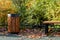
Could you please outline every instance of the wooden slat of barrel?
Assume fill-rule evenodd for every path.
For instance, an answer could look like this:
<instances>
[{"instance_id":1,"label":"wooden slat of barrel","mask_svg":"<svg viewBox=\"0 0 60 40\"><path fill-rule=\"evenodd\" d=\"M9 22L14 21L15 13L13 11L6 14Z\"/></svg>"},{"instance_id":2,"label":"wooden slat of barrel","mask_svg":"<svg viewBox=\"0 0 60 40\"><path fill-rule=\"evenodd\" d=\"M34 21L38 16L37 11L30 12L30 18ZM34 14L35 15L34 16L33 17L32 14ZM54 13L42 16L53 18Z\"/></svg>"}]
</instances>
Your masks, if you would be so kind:
<instances>
[{"instance_id":1,"label":"wooden slat of barrel","mask_svg":"<svg viewBox=\"0 0 60 40\"><path fill-rule=\"evenodd\" d=\"M8 32L12 32L12 27L11 24L12 26L11 21L11 17L8 17Z\"/></svg>"},{"instance_id":2,"label":"wooden slat of barrel","mask_svg":"<svg viewBox=\"0 0 60 40\"><path fill-rule=\"evenodd\" d=\"M19 17L16 17L16 32L19 32L19 26L20 22L19 21Z\"/></svg>"},{"instance_id":3,"label":"wooden slat of barrel","mask_svg":"<svg viewBox=\"0 0 60 40\"><path fill-rule=\"evenodd\" d=\"M15 26L16 20L15 22L15 17L11 17L12 21L11 19L12 23L12 27L10 28L12 28L12 32L15 32L16 28L15 30L16 24Z\"/></svg>"}]
</instances>

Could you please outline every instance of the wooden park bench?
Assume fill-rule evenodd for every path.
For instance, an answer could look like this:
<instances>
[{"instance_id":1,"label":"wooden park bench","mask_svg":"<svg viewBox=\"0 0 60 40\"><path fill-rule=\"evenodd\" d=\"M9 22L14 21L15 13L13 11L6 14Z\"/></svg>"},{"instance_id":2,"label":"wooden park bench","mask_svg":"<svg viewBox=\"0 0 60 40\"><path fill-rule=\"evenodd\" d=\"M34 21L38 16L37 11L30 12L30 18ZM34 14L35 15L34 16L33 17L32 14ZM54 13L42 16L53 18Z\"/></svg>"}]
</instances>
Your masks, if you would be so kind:
<instances>
[{"instance_id":1,"label":"wooden park bench","mask_svg":"<svg viewBox=\"0 0 60 40\"><path fill-rule=\"evenodd\" d=\"M50 26L59 25L60 27L60 21L43 21L43 23L45 26L45 34L49 33L48 32L48 28L50 24Z\"/></svg>"}]
</instances>

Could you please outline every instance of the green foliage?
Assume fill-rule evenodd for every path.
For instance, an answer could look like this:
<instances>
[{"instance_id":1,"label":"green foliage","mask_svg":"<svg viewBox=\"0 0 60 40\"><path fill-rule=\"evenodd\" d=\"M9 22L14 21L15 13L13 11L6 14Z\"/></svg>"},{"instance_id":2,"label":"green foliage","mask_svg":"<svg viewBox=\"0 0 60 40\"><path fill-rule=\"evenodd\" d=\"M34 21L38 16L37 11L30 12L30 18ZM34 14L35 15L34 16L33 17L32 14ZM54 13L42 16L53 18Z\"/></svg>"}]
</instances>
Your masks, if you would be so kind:
<instances>
[{"instance_id":1,"label":"green foliage","mask_svg":"<svg viewBox=\"0 0 60 40\"><path fill-rule=\"evenodd\" d=\"M20 14L20 19L22 20L20 20L22 24L30 24L28 25L32 24L30 25L35 24L41 24L39 23L45 20L51 20L49 21L54 20L60 20L60 0L12 0L15 5L16 5L18 12L16 12Z\"/></svg>"},{"instance_id":2,"label":"green foliage","mask_svg":"<svg viewBox=\"0 0 60 40\"><path fill-rule=\"evenodd\" d=\"M6 3L4 3L4 0L3 3L4 3L4 5L0 6L0 15L1 13L4 14L5 16L1 17L0 22L3 23L5 19L7 21L7 19L2 18L5 17L6 18L8 13L18 13L20 15L20 23L21 23L21 26L23 24L23 25L27 25L28 24L28 25L40 24L42 21L46 21L46 20L52 21L52 20L60 20L60 0L10 0L10 2L8 3L7 4L10 4L10 5L6 5ZM1 2L0 5L1 5ZM4 6L5 5L5 6ZM5 8L5 9L4 9Z\"/></svg>"}]
</instances>

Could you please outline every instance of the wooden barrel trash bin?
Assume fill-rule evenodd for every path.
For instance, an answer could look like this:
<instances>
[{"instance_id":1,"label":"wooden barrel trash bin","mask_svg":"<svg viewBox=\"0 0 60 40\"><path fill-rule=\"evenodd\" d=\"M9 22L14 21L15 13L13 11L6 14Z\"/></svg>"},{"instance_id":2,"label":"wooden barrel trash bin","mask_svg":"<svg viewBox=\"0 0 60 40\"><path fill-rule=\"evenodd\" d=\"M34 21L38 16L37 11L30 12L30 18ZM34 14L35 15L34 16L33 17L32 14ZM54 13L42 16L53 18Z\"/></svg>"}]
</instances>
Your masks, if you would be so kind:
<instances>
[{"instance_id":1,"label":"wooden barrel trash bin","mask_svg":"<svg viewBox=\"0 0 60 40\"><path fill-rule=\"evenodd\" d=\"M19 33L19 15L17 14L8 14L8 33L11 33L15 34Z\"/></svg>"}]
</instances>

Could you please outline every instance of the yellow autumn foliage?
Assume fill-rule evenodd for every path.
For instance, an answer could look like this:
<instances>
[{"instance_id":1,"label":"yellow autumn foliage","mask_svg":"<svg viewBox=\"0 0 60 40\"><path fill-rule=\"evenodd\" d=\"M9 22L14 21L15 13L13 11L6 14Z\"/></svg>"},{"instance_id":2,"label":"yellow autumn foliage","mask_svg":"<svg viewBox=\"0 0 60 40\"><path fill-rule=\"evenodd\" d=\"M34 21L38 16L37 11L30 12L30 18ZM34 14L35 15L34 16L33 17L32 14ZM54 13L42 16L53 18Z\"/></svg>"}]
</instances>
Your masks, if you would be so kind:
<instances>
[{"instance_id":1,"label":"yellow autumn foliage","mask_svg":"<svg viewBox=\"0 0 60 40\"><path fill-rule=\"evenodd\" d=\"M8 10L12 13L14 12L12 11L15 11L13 3L11 0L1 0L0 3L0 11L3 10L1 11ZM13 5L13 9L12 7ZM11 10L9 10L9 9L10 9Z\"/></svg>"},{"instance_id":2,"label":"yellow autumn foliage","mask_svg":"<svg viewBox=\"0 0 60 40\"><path fill-rule=\"evenodd\" d=\"M15 13L16 11L15 6L11 0L0 0L0 23L3 22L4 22L4 19L7 23L7 14L10 13Z\"/></svg>"}]
</instances>

